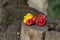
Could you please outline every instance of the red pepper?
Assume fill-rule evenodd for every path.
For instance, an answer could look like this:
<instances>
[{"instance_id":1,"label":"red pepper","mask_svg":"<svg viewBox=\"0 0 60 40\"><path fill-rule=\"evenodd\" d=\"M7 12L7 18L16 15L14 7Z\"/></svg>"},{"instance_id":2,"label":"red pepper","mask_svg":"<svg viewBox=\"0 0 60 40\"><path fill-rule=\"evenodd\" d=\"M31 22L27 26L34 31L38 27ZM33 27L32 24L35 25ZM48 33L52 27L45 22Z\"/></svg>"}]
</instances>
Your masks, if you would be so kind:
<instances>
[{"instance_id":1,"label":"red pepper","mask_svg":"<svg viewBox=\"0 0 60 40\"><path fill-rule=\"evenodd\" d=\"M40 14L38 14L38 16L36 20L36 25L40 26L44 26L46 22L46 17L44 15Z\"/></svg>"},{"instance_id":2,"label":"red pepper","mask_svg":"<svg viewBox=\"0 0 60 40\"><path fill-rule=\"evenodd\" d=\"M29 26L30 26L35 23L35 19L37 18L33 17L32 18L27 20L26 24Z\"/></svg>"}]
</instances>

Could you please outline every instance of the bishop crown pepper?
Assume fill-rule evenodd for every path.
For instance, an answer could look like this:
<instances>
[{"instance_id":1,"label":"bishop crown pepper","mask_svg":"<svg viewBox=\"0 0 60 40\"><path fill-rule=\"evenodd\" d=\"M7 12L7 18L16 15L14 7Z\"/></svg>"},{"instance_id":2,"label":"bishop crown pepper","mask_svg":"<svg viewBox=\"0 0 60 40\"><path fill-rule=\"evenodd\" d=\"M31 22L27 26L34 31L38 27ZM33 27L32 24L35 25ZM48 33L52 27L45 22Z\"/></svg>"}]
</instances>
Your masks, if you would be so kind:
<instances>
[{"instance_id":1,"label":"bishop crown pepper","mask_svg":"<svg viewBox=\"0 0 60 40\"><path fill-rule=\"evenodd\" d=\"M30 13L27 13L24 17L24 18L23 22L26 23L28 19L30 19L34 16Z\"/></svg>"},{"instance_id":2,"label":"bishop crown pepper","mask_svg":"<svg viewBox=\"0 0 60 40\"><path fill-rule=\"evenodd\" d=\"M40 14L38 14L38 16L36 20L36 25L40 26L44 26L46 22L46 17L44 15Z\"/></svg>"},{"instance_id":3,"label":"bishop crown pepper","mask_svg":"<svg viewBox=\"0 0 60 40\"><path fill-rule=\"evenodd\" d=\"M37 18L33 17L32 18L27 20L26 24L29 26L30 26L35 23L35 19Z\"/></svg>"}]
</instances>

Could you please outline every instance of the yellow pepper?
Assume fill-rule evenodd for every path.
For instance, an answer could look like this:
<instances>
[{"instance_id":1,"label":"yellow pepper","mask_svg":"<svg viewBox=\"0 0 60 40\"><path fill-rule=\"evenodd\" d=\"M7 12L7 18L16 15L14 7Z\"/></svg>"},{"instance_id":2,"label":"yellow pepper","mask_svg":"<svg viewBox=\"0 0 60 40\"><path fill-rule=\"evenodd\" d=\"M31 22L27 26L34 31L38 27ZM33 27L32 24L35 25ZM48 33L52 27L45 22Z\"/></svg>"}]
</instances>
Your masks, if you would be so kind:
<instances>
[{"instance_id":1,"label":"yellow pepper","mask_svg":"<svg viewBox=\"0 0 60 40\"><path fill-rule=\"evenodd\" d=\"M30 13L27 13L24 17L24 18L23 22L26 23L28 19L30 19L34 16Z\"/></svg>"},{"instance_id":2,"label":"yellow pepper","mask_svg":"<svg viewBox=\"0 0 60 40\"><path fill-rule=\"evenodd\" d=\"M24 19L23 22L26 23L27 19Z\"/></svg>"},{"instance_id":3,"label":"yellow pepper","mask_svg":"<svg viewBox=\"0 0 60 40\"><path fill-rule=\"evenodd\" d=\"M30 13L27 13L24 17L25 18L34 16Z\"/></svg>"}]
</instances>

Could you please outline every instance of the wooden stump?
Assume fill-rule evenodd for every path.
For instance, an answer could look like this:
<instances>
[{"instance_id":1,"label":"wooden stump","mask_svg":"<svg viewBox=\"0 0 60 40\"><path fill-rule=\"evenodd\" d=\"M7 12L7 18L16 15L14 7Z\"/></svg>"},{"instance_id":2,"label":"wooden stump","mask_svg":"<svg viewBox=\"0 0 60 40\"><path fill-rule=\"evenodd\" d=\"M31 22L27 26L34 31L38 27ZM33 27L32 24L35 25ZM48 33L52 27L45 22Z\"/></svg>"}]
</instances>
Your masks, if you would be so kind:
<instances>
[{"instance_id":1,"label":"wooden stump","mask_svg":"<svg viewBox=\"0 0 60 40\"><path fill-rule=\"evenodd\" d=\"M47 31L45 35L45 40L60 40L60 32L52 31Z\"/></svg>"},{"instance_id":2,"label":"wooden stump","mask_svg":"<svg viewBox=\"0 0 60 40\"><path fill-rule=\"evenodd\" d=\"M22 23L21 34L21 40L44 40L45 36L45 32L47 29L47 27L40 27L35 25L31 26L28 26Z\"/></svg>"},{"instance_id":3,"label":"wooden stump","mask_svg":"<svg viewBox=\"0 0 60 40\"><path fill-rule=\"evenodd\" d=\"M49 31L48 32L47 27L40 27L35 25L31 26L28 26L22 23L21 32L21 40L60 40L60 32L54 31Z\"/></svg>"}]
</instances>

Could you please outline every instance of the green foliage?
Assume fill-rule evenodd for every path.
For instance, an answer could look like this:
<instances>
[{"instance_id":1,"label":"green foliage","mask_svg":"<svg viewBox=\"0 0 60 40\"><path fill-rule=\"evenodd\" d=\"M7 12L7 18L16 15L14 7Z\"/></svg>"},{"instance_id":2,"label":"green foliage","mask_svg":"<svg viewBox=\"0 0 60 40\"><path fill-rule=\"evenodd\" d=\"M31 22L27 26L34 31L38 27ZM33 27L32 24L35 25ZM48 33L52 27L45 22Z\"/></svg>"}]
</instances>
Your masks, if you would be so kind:
<instances>
[{"instance_id":1,"label":"green foliage","mask_svg":"<svg viewBox=\"0 0 60 40\"><path fill-rule=\"evenodd\" d=\"M48 16L55 19L60 19L60 0L49 0L48 3Z\"/></svg>"}]
</instances>

